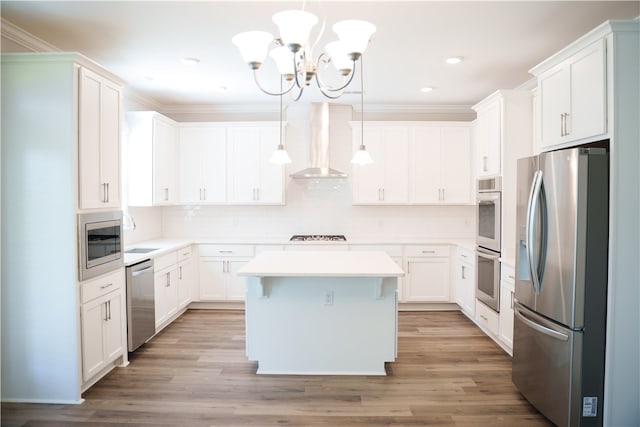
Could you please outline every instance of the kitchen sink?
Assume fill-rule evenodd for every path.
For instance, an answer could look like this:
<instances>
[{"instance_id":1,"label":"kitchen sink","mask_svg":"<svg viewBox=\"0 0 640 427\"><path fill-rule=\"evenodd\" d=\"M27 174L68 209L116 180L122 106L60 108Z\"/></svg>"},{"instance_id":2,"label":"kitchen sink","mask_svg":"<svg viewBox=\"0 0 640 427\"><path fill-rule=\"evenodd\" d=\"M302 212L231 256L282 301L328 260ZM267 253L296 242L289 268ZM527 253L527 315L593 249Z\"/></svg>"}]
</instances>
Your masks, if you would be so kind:
<instances>
[{"instance_id":1,"label":"kitchen sink","mask_svg":"<svg viewBox=\"0 0 640 427\"><path fill-rule=\"evenodd\" d=\"M160 248L133 248L135 249L126 250L125 253L128 254L144 254L158 250Z\"/></svg>"}]
</instances>

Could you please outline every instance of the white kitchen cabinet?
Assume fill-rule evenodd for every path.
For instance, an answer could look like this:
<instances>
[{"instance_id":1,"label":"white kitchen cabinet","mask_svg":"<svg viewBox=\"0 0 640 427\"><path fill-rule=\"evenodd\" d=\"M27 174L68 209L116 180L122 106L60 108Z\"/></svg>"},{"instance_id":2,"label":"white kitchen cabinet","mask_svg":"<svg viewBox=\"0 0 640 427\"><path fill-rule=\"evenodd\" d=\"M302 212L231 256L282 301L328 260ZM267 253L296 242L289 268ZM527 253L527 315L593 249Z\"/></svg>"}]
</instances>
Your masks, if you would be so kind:
<instances>
[{"instance_id":1,"label":"white kitchen cabinet","mask_svg":"<svg viewBox=\"0 0 640 427\"><path fill-rule=\"evenodd\" d=\"M538 77L538 84L540 108L541 144L540 150L546 150L570 142L603 135L607 133L606 100L606 68L605 39L599 39L579 51L561 63L539 74L537 66L531 71Z\"/></svg>"},{"instance_id":2,"label":"white kitchen cabinet","mask_svg":"<svg viewBox=\"0 0 640 427\"><path fill-rule=\"evenodd\" d=\"M278 165L268 162L279 143L279 128L275 126L243 125L245 126L227 126L227 178L228 200L230 204L284 204L284 169L282 165Z\"/></svg>"},{"instance_id":3,"label":"white kitchen cabinet","mask_svg":"<svg viewBox=\"0 0 640 427\"><path fill-rule=\"evenodd\" d=\"M155 273L154 280L155 310L155 318L156 332L163 328L172 316L176 314L178 307L178 275L177 268L173 267Z\"/></svg>"},{"instance_id":4,"label":"white kitchen cabinet","mask_svg":"<svg viewBox=\"0 0 640 427\"><path fill-rule=\"evenodd\" d=\"M79 160L78 168L79 172L78 182L79 186L79 209L108 208L117 208L121 206L120 159L121 109L121 86L98 74L83 67L79 68L79 103L78 107L79 123L79 148L78 152Z\"/></svg>"},{"instance_id":5,"label":"white kitchen cabinet","mask_svg":"<svg viewBox=\"0 0 640 427\"><path fill-rule=\"evenodd\" d=\"M180 204L218 204L226 202L227 194L226 128L209 123L190 123L180 125L179 129L178 150L179 165L178 169L179 195Z\"/></svg>"},{"instance_id":6,"label":"white kitchen cabinet","mask_svg":"<svg viewBox=\"0 0 640 427\"><path fill-rule=\"evenodd\" d=\"M500 306L499 321L499 339L506 347L510 354L512 353L513 343L514 313L514 297L515 277L514 268L510 265L501 262Z\"/></svg>"},{"instance_id":7,"label":"white kitchen cabinet","mask_svg":"<svg viewBox=\"0 0 640 427\"><path fill-rule=\"evenodd\" d=\"M406 273L403 292L404 290L403 302L451 302L450 279L450 255L449 246L445 245L405 245Z\"/></svg>"},{"instance_id":8,"label":"white kitchen cabinet","mask_svg":"<svg viewBox=\"0 0 640 427\"><path fill-rule=\"evenodd\" d=\"M499 340L498 339L499 327L499 316L497 312L496 312L480 301L476 299L476 304L475 302L476 310L475 308L476 313L475 320L476 324L488 335L495 341Z\"/></svg>"},{"instance_id":9,"label":"white kitchen cabinet","mask_svg":"<svg viewBox=\"0 0 640 427\"><path fill-rule=\"evenodd\" d=\"M499 96L491 96L472 107L477 113L476 126L475 149L476 166L475 168L477 177L500 175L501 171L501 149L502 143L501 127L502 123L501 110L501 101Z\"/></svg>"},{"instance_id":10,"label":"white kitchen cabinet","mask_svg":"<svg viewBox=\"0 0 640 427\"><path fill-rule=\"evenodd\" d=\"M124 343L124 322L123 291L124 279L122 269L116 272L94 280L82 283L81 288L82 301L81 310L82 362L82 374L83 382L89 381L111 363L123 355L126 350Z\"/></svg>"},{"instance_id":11,"label":"white kitchen cabinet","mask_svg":"<svg viewBox=\"0 0 640 427\"><path fill-rule=\"evenodd\" d=\"M237 271L254 257L254 247L250 245L199 245L200 259L199 263L200 285L200 301L244 301L245 297L245 278L237 276Z\"/></svg>"},{"instance_id":12,"label":"white kitchen cabinet","mask_svg":"<svg viewBox=\"0 0 640 427\"><path fill-rule=\"evenodd\" d=\"M178 281L178 310L186 308L193 299L195 283L195 271L193 259L191 254L192 250L191 246L178 251L177 279Z\"/></svg>"},{"instance_id":13,"label":"white kitchen cabinet","mask_svg":"<svg viewBox=\"0 0 640 427\"><path fill-rule=\"evenodd\" d=\"M178 200L177 181L177 129L174 121L153 111L127 113L127 123L129 128L128 149L128 172L129 206L158 206L175 204Z\"/></svg>"},{"instance_id":14,"label":"white kitchen cabinet","mask_svg":"<svg viewBox=\"0 0 640 427\"><path fill-rule=\"evenodd\" d=\"M471 148L472 138L472 126L468 123L450 123L446 124L436 122L432 124L415 125L410 127L409 170L409 183L410 193L409 202L413 204L474 204L472 178Z\"/></svg>"},{"instance_id":15,"label":"white kitchen cabinet","mask_svg":"<svg viewBox=\"0 0 640 427\"><path fill-rule=\"evenodd\" d=\"M395 126L383 123L368 122L364 124L364 143L373 160L372 164L362 166L353 164L353 204L407 204L409 200L408 182L409 178L408 169L409 130L407 126ZM357 150L361 142L361 127L353 126L352 133L353 151Z\"/></svg>"},{"instance_id":16,"label":"white kitchen cabinet","mask_svg":"<svg viewBox=\"0 0 640 427\"><path fill-rule=\"evenodd\" d=\"M464 313L468 316L473 319L475 315L475 255L473 250L459 247L457 249L455 273L455 291L456 302Z\"/></svg>"}]
</instances>

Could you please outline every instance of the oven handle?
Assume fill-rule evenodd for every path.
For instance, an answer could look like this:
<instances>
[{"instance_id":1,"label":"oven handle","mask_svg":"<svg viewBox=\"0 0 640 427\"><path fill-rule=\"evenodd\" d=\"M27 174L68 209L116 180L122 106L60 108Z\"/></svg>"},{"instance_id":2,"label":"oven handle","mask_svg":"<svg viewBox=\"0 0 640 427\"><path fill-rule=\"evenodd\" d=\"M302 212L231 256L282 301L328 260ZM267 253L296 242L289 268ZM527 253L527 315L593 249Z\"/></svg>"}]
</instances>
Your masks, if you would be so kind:
<instances>
[{"instance_id":1,"label":"oven handle","mask_svg":"<svg viewBox=\"0 0 640 427\"><path fill-rule=\"evenodd\" d=\"M498 260L500 256L499 254L495 254L495 253L484 249L480 247L477 247L476 250L478 254L478 256L489 259L494 260Z\"/></svg>"}]
</instances>

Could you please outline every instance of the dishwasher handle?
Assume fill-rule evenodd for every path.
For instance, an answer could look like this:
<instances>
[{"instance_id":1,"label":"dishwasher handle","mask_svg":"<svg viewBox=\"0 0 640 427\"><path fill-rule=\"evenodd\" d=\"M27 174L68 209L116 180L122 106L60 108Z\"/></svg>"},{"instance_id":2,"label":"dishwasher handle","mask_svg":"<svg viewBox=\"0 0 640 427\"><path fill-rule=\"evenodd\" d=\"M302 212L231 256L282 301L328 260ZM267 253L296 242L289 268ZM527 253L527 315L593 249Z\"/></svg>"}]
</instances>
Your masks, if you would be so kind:
<instances>
[{"instance_id":1,"label":"dishwasher handle","mask_svg":"<svg viewBox=\"0 0 640 427\"><path fill-rule=\"evenodd\" d=\"M153 266L149 266L149 267L139 270L132 271L132 277L136 277L140 275L144 274L148 272L152 272L153 270Z\"/></svg>"}]
</instances>

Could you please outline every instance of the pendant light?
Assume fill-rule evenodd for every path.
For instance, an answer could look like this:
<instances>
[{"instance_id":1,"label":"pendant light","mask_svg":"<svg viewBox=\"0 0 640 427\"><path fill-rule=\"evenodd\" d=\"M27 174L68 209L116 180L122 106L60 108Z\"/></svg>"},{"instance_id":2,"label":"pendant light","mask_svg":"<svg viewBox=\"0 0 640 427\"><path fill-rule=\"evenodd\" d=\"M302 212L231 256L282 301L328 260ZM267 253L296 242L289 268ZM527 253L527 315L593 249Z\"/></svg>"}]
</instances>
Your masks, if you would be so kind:
<instances>
[{"instance_id":1,"label":"pendant light","mask_svg":"<svg viewBox=\"0 0 640 427\"><path fill-rule=\"evenodd\" d=\"M373 159L371 157L364 144L364 107L363 70L363 60L361 56L360 63L360 83L361 105L361 143L358 149L354 154L351 163L356 164L362 166L373 163Z\"/></svg>"},{"instance_id":2,"label":"pendant light","mask_svg":"<svg viewBox=\"0 0 640 427\"><path fill-rule=\"evenodd\" d=\"M279 144L270 159L270 162L279 165L288 164L292 162L284 146L283 117L283 96L281 93L280 98L280 105L279 128ZM282 78L281 80L281 90L282 88Z\"/></svg>"}]
</instances>

